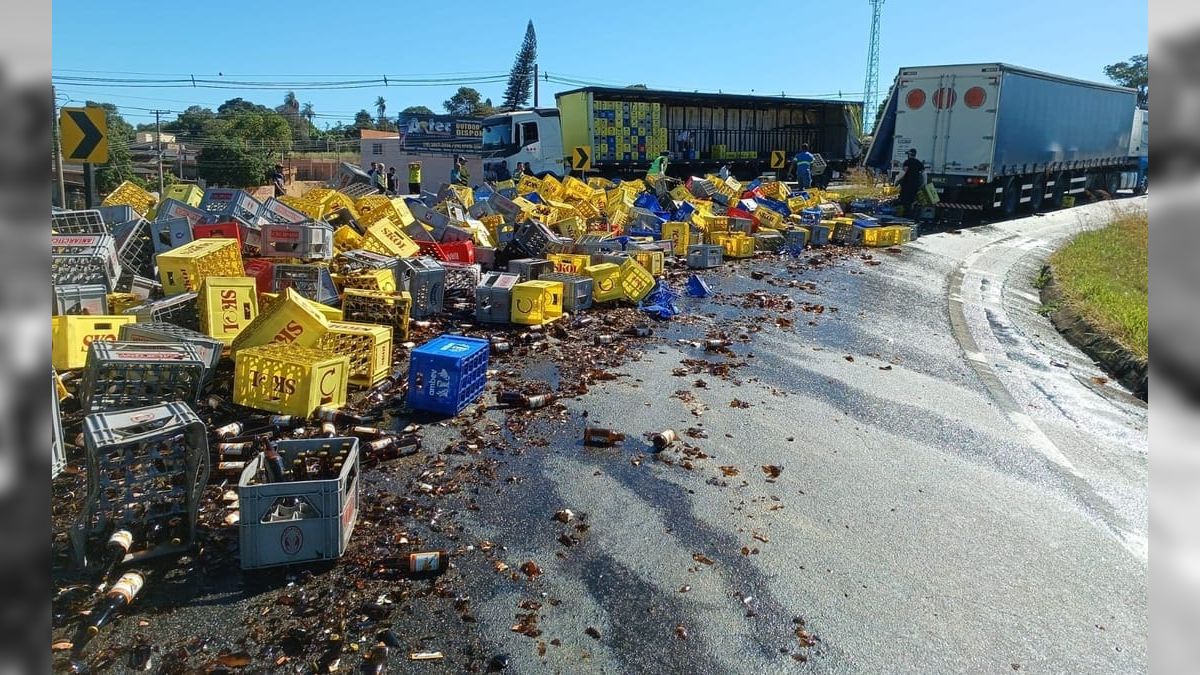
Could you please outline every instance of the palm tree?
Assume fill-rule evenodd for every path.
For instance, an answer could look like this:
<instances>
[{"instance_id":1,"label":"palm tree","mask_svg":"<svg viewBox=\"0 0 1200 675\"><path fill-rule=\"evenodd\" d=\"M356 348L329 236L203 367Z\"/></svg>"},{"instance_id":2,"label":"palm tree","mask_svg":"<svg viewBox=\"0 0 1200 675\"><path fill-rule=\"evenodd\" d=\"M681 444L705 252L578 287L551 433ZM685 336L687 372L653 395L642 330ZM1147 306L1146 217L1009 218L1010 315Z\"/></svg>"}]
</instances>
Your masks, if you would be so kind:
<instances>
[{"instance_id":1,"label":"palm tree","mask_svg":"<svg viewBox=\"0 0 1200 675\"><path fill-rule=\"evenodd\" d=\"M300 104L296 96L294 91L288 91L285 95L283 105L295 114L299 110Z\"/></svg>"},{"instance_id":2,"label":"palm tree","mask_svg":"<svg viewBox=\"0 0 1200 675\"><path fill-rule=\"evenodd\" d=\"M315 116L315 111L312 102L307 102L303 104L300 115L311 124Z\"/></svg>"},{"instance_id":3,"label":"palm tree","mask_svg":"<svg viewBox=\"0 0 1200 675\"><path fill-rule=\"evenodd\" d=\"M378 96L374 104L378 113L379 119L385 119L386 103L385 99L382 96Z\"/></svg>"}]
</instances>

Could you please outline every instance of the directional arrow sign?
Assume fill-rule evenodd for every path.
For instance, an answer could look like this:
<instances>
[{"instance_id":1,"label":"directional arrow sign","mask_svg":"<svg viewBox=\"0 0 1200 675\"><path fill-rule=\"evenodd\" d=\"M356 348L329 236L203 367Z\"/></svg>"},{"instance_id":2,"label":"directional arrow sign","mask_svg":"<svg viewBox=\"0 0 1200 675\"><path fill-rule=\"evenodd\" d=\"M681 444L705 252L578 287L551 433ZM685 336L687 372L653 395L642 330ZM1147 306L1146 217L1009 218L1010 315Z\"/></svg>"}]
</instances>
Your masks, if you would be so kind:
<instances>
[{"instance_id":1,"label":"directional arrow sign","mask_svg":"<svg viewBox=\"0 0 1200 675\"><path fill-rule=\"evenodd\" d=\"M575 170L587 171L591 170L591 149L586 146L576 146L572 154L571 159L572 169Z\"/></svg>"},{"instance_id":2,"label":"directional arrow sign","mask_svg":"<svg viewBox=\"0 0 1200 675\"><path fill-rule=\"evenodd\" d=\"M786 161L786 153L782 150L772 150L770 154L770 168L775 169L779 169L784 168Z\"/></svg>"},{"instance_id":3,"label":"directional arrow sign","mask_svg":"<svg viewBox=\"0 0 1200 675\"><path fill-rule=\"evenodd\" d=\"M107 162L109 153L105 109L98 107L87 107L83 108L62 108L60 118L60 129L64 161L71 163L94 163L99 164Z\"/></svg>"}]
</instances>

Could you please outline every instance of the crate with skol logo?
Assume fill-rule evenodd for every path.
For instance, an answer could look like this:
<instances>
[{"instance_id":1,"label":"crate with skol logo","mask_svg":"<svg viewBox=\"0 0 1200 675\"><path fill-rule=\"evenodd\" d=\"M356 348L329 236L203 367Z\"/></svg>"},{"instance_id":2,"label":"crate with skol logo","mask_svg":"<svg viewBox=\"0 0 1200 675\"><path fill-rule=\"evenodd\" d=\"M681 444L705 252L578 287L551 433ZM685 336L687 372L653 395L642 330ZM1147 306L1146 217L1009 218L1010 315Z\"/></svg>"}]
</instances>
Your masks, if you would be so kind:
<instances>
[{"instance_id":1,"label":"crate with skol logo","mask_svg":"<svg viewBox=\"0 0 1200 675\"><path fill-rule=\"evenodd\" d=\"M237 240L225 238L202 238L157 255L157 261L164 294L169 295L198 291L205 277L210 276L241 276L245 273Z\"/></svg>"},{"instance_id":2,"label":"crate with skol logo","mask_svg":"<svg viewBox=\"0 0 1200 675\"><path fill-rule=\"evenodd\" d=\"M199 295L200 330L210 336L219 339L228 345L258 316L258 300L256 280L251 277L207 277L202 284Z\"/></svg>"},{"instance_id":3,"label":"crate with skol logo","mask_svg":"<svg viewBox=\"0 0 1200 675\"><path fill-rule=\"evenodd\" d=\"M207 365L195 347L186 343L150 343L97 341L90 345L85 369L79 388L81 407L85 413L105 412L159 404L173 401L194 404L199 398L206 374Z\"/></svg>"},{"instance_id":4,"label":"crate with skol logo","mask_svg":"<svg viewBox=\"0 0 1200 675\"><path fill-rule=\"evenodd\" d=\"M391 326L343 321L329 321L329 331L323 335L318 345L318 349L347 356L350 360L349 384L361 387L369 387L386 377L391 372L392 356L393 330Z\"/></svg>"},{"instance_id":5,"label":"crate with skol logo","mask_svg":"<svg viewBox=\"0 0 1200 675\"><path fill-rule=\"evenodd\" d=\"M244 348L276 343L301 347L314 347L328 328L328 319L309 302L292 288L286 288L274 299L261 305L258 314L229 344L234 353Z\"/></svg>"},{"instance_id":6,"label":"crate with skol logo","mask_svg":"<svg viewBox=\"0 0 1200 675\"><path fill-rule=\"evenodd\" d=\"M278 414L309 417L317 407L339 408L346 403L350 363L349 357L318 349L305 348L292 345L269 344L237 350L235 357L234 382L234 400L236 404Z\"/></svg>"},{"instance_id":7,"label":"crate with skol logo","mask_svg":"<svg viewBox=\"0 0 1200 675\"><path fill-rule=\"evenodd\" d=\"M61 315L52 317L52 366L58 371L81 368L86 365L89 346L95 341L117 341L120 326L136 322L136 317L131 315Z\"/></svg>"}]
</instances>

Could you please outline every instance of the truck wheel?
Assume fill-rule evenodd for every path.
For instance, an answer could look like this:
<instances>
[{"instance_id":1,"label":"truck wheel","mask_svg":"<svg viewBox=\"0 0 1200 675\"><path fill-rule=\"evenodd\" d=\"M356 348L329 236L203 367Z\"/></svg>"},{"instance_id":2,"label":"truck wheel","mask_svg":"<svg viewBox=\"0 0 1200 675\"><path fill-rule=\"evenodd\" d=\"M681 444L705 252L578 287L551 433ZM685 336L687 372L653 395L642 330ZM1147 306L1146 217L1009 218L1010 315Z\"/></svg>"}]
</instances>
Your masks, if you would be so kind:
<instances>
[{"instance_id":1,"label":"truck wheel","mask_svg":"<svg viewBox=\"0 0 1200 675\"><path fill-rule=\"evenodd\" d=\"M1042 208L1045 194L1045 179L1044 175L1039 175L1032 180L1033 186L1031 189L1029 206L1031 211L1035 213L1039 212Z\"/></svg>"},{"instance_id":2,"label":"truck wheel","mask_svg":"<svg viewBox=\"0 0 1200 675\"><path fill-rule=\"evenodd\" d=\"M1054 185L1050 189L1051 194L1049 208L1055 210L1062 208L1062 200L1066 193L1067 187L1069 180L1069 174L1060 172L1053 176Z\"/></svg>"},{"instance_id":3,"label":"truck wheel","mask_svg":"<svg viewBox=\"0 0 1200 675\"><path fill-rule=\"evenodd\" d=\"M1015 216L1020 206L1020 184L1019 179L1010 179L1005 185L1001 207L1001 211L1006 218L1011 218Z\"/></svg>"}]
</instances>

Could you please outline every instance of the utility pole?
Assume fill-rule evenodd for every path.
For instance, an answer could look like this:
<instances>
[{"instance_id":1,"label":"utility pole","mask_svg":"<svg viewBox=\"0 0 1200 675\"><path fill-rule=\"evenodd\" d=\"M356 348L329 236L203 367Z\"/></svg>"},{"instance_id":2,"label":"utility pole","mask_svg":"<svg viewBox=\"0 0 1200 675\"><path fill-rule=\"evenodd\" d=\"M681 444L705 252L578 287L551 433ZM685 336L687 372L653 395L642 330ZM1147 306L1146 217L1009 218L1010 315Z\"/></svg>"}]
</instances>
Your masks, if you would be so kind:
<instances>
[{"instance_id":1,"label":"utility pole","mask_svg":"<svg viewBox=\"0 0 1200 675\"><path fill-rule=\"evenodd\" d=\"M533 70L533 106L536 110L539 104L539 87L538 83L539 67L535 62Z\"/></svg>"},{"instance_id":2,"label":"utility pole","mask_svg":"<svg viewBox=\"0 0 1200 675\"><path fill-rule=\"evenodd\" d=\"M54 140L55 156L56 178L58 198L58 206L62 208L67 208L65 197L65 184L61 143L61 135L58 122L58 109L55 89L52 85L53 116L52 119L52 125Z\"/></svg>"},{"instance_id":3,"label":"utility pole","mask_svg":"<svg viewBox=\"0 0 1200 675\"><path fill-rule=\"evenodd\" d=\"M160 113L164 111L154 110L156 120L155 124L156 134L156 152L159 188L159 198L162 199L165 194L165 188L162 161L162 149L160 123Z\"/></svg>"},{"instance_id":4,"label":"utility pole","mask_svg":"<svg viewBox=\"0 0 1200 675\"><path fill-rule=\"evenodd\" d=\"M868 0L872 13L864 91L863 134L873 133L874 120L879 103L878 80L880 41L880 23L882 6L885 0Z\"/></svg>"}]
</instances>

